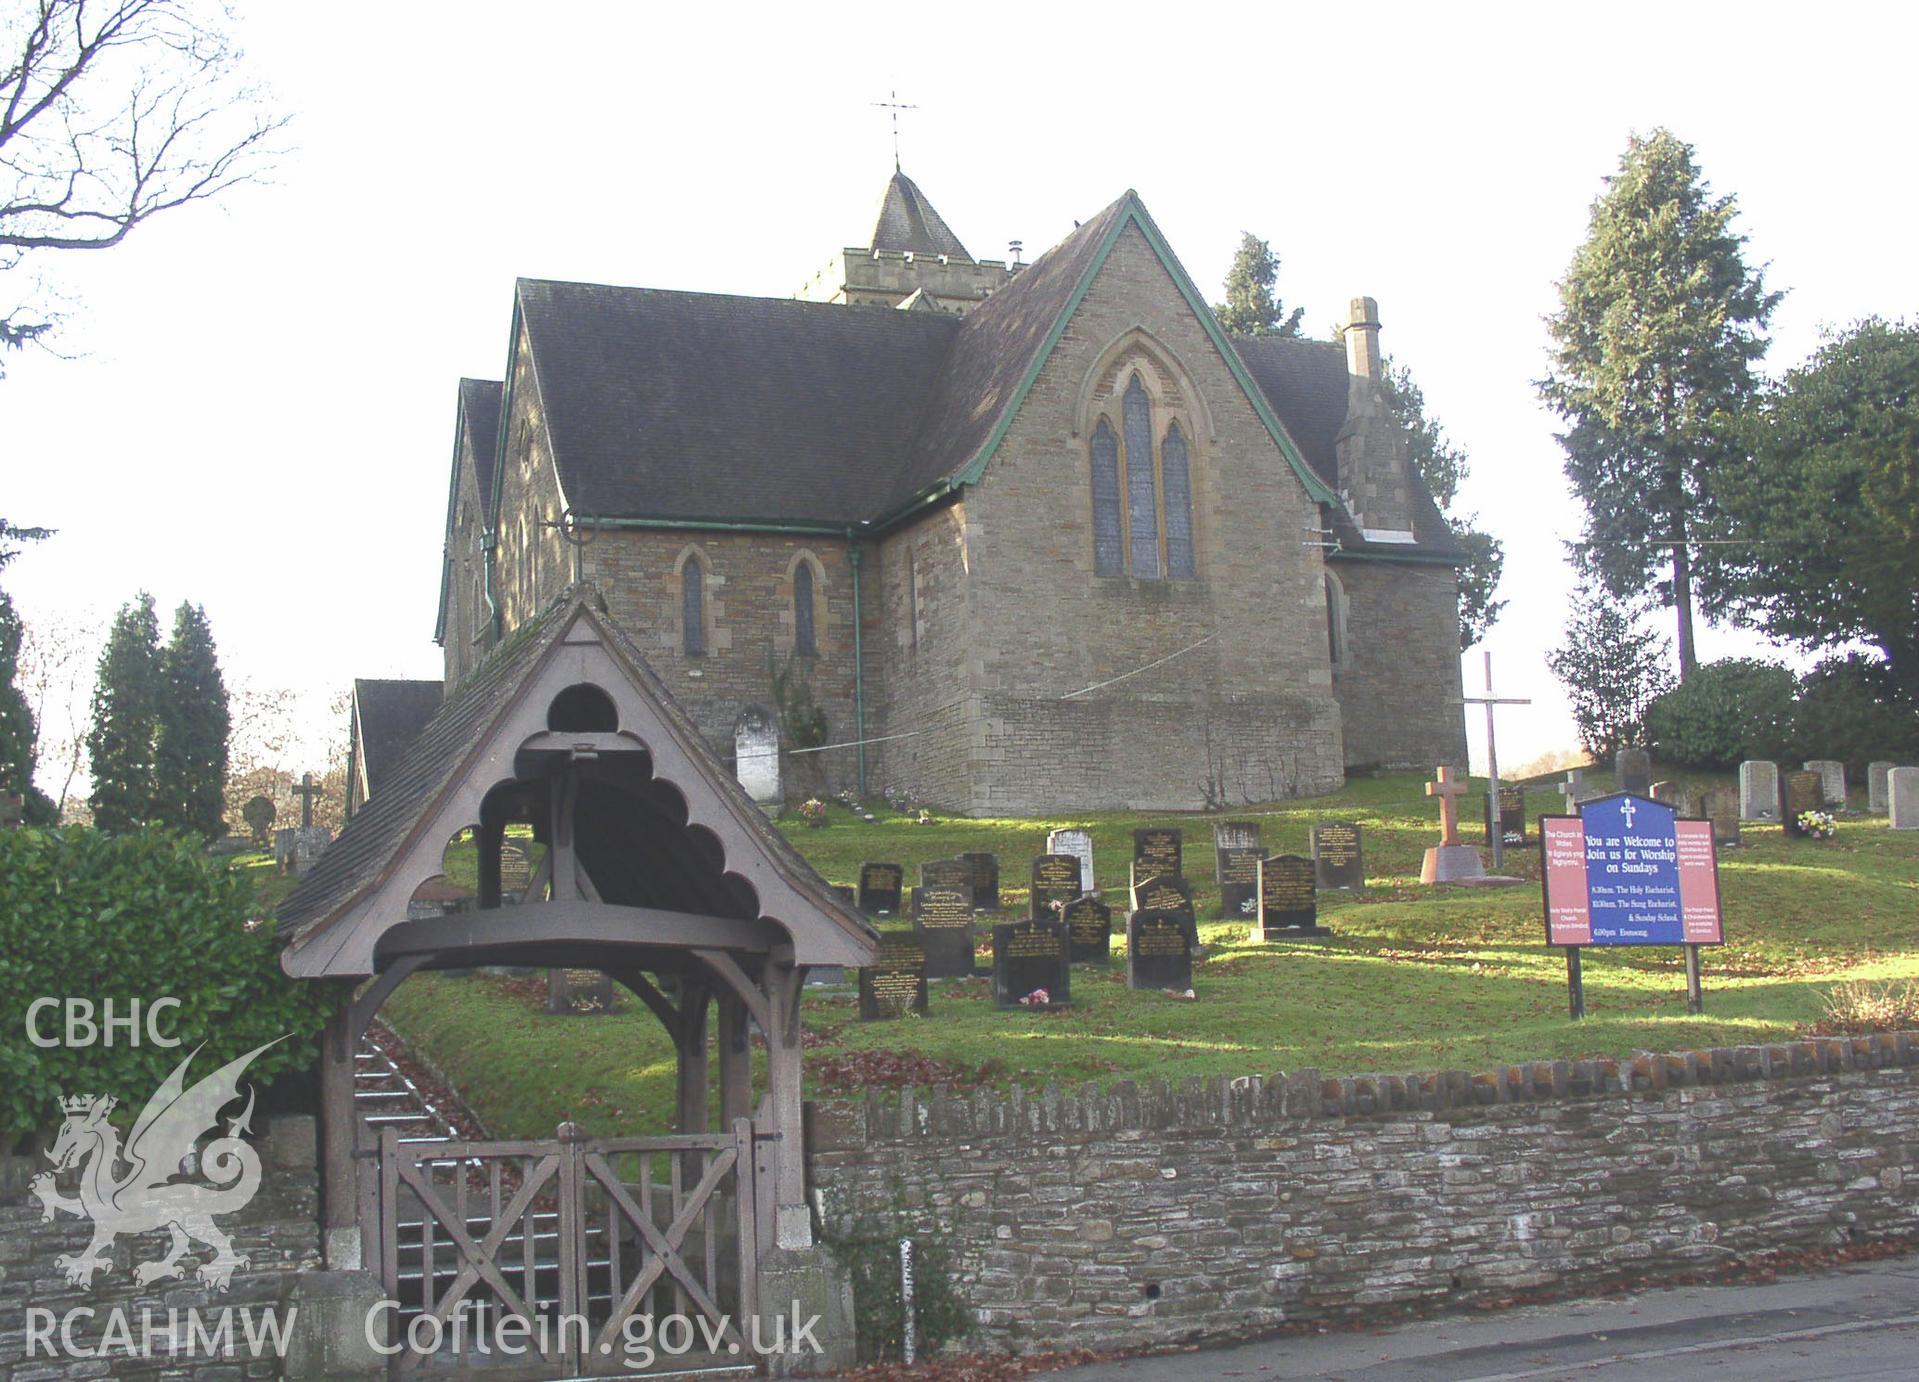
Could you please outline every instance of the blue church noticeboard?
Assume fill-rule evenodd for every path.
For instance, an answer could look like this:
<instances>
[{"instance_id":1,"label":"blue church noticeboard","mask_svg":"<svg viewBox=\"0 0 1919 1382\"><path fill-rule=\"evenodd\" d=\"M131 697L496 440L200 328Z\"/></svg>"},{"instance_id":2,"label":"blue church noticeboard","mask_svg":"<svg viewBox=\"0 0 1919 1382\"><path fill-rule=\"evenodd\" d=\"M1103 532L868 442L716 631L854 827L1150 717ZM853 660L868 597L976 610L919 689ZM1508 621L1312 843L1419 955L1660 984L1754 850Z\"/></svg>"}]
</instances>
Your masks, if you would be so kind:
<instances>
[{"instance_id":1,"label":"blue church noticeboard","mask_svg":"<svg viewBox=\"0 0 1919 1382\"><path fill-rule=\"evenodd\" d=\"M1710 821L1679 819L1669 805L1625 793L1584 803L1580 816L1548 816L1540 818L1548 944L1574 946L1694 945L1723 943L1714 841Z\"/></svg>"}]
</instances>

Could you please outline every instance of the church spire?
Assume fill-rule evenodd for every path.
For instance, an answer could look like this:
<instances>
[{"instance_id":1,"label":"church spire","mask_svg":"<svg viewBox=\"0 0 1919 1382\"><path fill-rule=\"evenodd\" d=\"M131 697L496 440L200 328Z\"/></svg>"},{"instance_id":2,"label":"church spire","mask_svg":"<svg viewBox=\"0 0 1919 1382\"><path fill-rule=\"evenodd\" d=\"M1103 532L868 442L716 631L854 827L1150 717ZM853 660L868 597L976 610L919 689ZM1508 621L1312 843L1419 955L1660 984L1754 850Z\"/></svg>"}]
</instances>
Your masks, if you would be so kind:
<instances>
[{"instance_id":1,"label":"church spire","mask_svg":"<svg viewBox=\"0 0 1919 1382\"><path fill-rule=\"evenodd\" d=\"M888 183L869 248L931 256L941 256L971 263L973 258L910 177L897 170Z\"/></svg>"}]
</instances>

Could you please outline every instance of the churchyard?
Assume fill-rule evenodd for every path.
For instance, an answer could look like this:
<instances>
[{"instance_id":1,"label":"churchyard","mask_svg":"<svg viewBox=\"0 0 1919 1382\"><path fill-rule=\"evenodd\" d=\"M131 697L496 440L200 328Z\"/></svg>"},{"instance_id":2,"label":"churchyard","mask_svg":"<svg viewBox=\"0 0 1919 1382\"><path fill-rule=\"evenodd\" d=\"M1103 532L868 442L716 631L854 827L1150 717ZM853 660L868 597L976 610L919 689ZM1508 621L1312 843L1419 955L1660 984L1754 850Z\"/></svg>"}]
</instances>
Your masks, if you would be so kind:
<instances>
[{"instance_id":1,"label":"churchyard","mask_svg":"<svg viewBox=\"0 0 1919 1382\"><path fill-rule=\"evenodd\" d=\"M1316 1069L1327 1075L1488 1068L1504 1063L1773 1043L1815 1031L1835 987L1854 981L1919 980L1919 834L1892 830L1859 799L1832 840L1788 840L1780 826L1747 822L1741 845L1719 853L1727 944L1702 950L1705 1013L1689 1016L1679 947L1584 950L1585 1020L1568 1020L1564 951L1544 944L1536 820L1565 809L1558 776L1524 783L1527 841L1508 845L1501 871L1525 881L1511 887L1435 888L1418 882L1423 852L1436 841L1438 810L1418 773L1356 779L1337 795L1233 812L1229 819L1256 823L1264 851L1309 857L1313 824L1346 820L1360 827L1365 890L1318 892L1316 915L1328 936L1258 942L1248 920L1222 919L1211 816L1105 813L1065 820L963 820L876 809L869 824L835 803L818 830L793 812L780 825L828 881L853 888L870 860L902 865L902 911L922 863L985 850L999 857L1001 914L974 918L978 977L930 980L925 1014L862 1022L856 983L809 989L805 1004L807 1097L840 1100L899 1085L1036 1089ZM675 1058L655 1019L633 1001L597 1017L548 1016L544 977L468 976L418 975L394 993L385 1017L500 1136L530 1135L572 1118L600 1135L650 1132L671 1125ZM1074 965L1070 1006L1043 1010L995 1004L989 928L1029 917L1029 861L1047 853L1049 834L1074 827L1091 833L1096 884L1111 914L1110 965ZM1202 954L1192 963L1192 997L1127 986L1126 922L1136 829L1180 827ZM1484 845L1478 805L1462 806L1460 839ZM1682 791L1736 788L1730 776L1674 778ZM876 919L889 939L911 936L905 917ZM1589 791L1611 790L1611 772L1586 771ZM1464 803L1484 800L1484 782L1474 779Z\"/></svg>"}]
</instances>

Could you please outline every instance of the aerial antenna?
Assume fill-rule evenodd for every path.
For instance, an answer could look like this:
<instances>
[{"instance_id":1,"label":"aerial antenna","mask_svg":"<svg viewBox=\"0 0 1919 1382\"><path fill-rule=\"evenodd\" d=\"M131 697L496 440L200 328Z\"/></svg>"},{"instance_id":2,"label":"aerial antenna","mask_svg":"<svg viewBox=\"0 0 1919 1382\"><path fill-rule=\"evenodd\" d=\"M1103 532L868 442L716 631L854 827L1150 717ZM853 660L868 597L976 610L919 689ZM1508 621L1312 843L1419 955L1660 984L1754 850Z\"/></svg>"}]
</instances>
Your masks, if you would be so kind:
<instances>
[{"instance_id":1,"label":"aerial antenna","mask_svg":"<svg viewBox=\"0 0 1919 1382\"><path fill-rule=\"evenodd\" d=\"M895 156L896 173L901 171L898 115L901 110L917 110L918 106L898 102L896 90L889 92L890 101L871 103L877 108L888 109L891 115L892 133Z\"/></svg>"}]
</instances>

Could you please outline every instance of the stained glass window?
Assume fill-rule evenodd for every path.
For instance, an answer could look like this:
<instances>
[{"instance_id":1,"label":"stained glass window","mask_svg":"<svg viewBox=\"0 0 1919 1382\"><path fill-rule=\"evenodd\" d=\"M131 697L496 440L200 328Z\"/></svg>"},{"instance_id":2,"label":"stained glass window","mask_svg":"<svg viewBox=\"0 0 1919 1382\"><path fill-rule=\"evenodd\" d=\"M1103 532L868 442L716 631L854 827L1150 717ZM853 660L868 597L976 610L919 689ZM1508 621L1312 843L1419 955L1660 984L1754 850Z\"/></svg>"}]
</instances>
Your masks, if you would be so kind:
<instances>
[{"instance_id":1,"label":"stained glass window","mask_svg":"<svg viewBox=\"0 0 1919 1382\"><path fill-rule=\"evenodd\" d=\"M1091 443L1091 471L1095 567L1097 576L1121 576L1124 569L1124 543L1118 467L1118 440L1103 417L1095 428Z\"/></svg>"},{"instance_id":2,"label":"stained glass window","mask_svg":"<svg viewBox=\"0 0 1919 1382\"><path fill-rule=\"evenodd\" d=\"M683 649L687 655L702 655L704 651L703 604L703 565L698 557L689 557L682 566L682 599Z\"/></svg>"},{"instance_id":3,"label":"stained glass window","mask_svg":"<svg viewBox=\"0 0 1919 1382\"><path fill-rule=\"evenodd\" d=\"M795 569L794 582L795 646L798 653L804 656L815 656L816 650L814 595L814 580L811 566L802 560Z\"/></svg>"},{"instance_id":4,"label":"stained glass window","mask_svg":"<svg viewBox=\"0 0 1919 1382\"><path fill-rule=\"evenodd\" d=\"M1158 578L1161 574L1159 546L1158 497L1152 446L1151 401L1136 373L1123 395L1123 425L1126 450L1126 474L1132 575L1141 578Z\"/></svg>"},{"instance_id":5,"label":"stained glass window","mask_svg":"<svg viewBox=\"0 0 1919 1382\"><path fill-rule=\"evenodd\" d=\"M1178 423L1173 423L1169 428L1162 444L1162 473L1168 574L1175 579L1190 578L1195 575L1191 493L1187 444Z\"/></svg>"}]
</instances>

